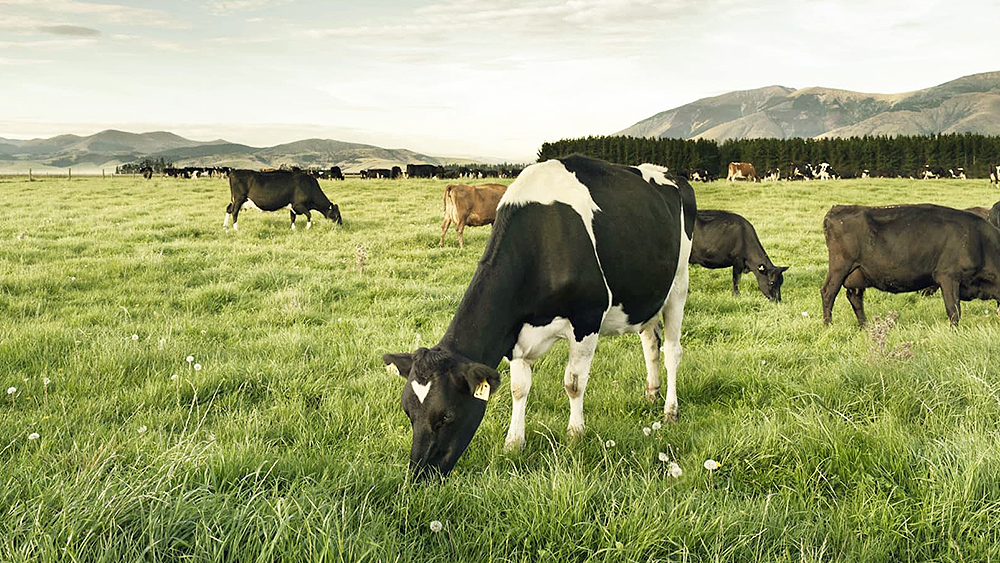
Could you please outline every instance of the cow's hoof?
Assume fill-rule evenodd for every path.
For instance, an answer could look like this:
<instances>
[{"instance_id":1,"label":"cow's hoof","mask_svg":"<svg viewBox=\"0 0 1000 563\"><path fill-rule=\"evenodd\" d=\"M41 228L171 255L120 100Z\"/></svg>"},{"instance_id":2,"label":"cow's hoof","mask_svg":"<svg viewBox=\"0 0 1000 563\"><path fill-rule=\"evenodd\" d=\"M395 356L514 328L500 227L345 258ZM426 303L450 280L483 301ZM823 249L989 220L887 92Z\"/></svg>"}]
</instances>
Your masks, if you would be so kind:
<instances>
[{"instance_id":1,"label":"cow's hoof","mask_svg":"<svg viewBox=\"0 0 1000 563\"><path fill-rule=\"evenodd\" d=\"M678 418L678 407L675 405L665 408L664 413L664 423L672 423L677 422Z\"/></svg>"},{"instance_id":2,"label":"cow's hoof","mask_svg":"<svg viewBox=\"0 0 1000 563\"><path fill-rule=\"evenodd\" d=\"M659 399L659 388L649 389L648 387L645 391L645 397L646 401L652 404L658 403Z\"/></svg>"},{"instance_id":3,"label":"cow's hoof","mask_svg":"<svg viewBox=\"0 0 1000 563\"><path fill-rule=\"evenodd\" d=\"M516 438L509 437L505 440L504 451L508 453L514 453L518 452L522 450L525 444L525 439L522 435L521 437L514 437Z\"/></svg>"},{"instance_id":4,"label":"cow's hoof","mask_svg":"<svg viewBox=\"0 0 1000 563\"><path fill-rule=\"evenodd\" d=\"M583 436L584 432L584 425L576 426L571 426L573 425L567 427L567 435L572 439L579 439Z\"/></svg>"}]
</instances>

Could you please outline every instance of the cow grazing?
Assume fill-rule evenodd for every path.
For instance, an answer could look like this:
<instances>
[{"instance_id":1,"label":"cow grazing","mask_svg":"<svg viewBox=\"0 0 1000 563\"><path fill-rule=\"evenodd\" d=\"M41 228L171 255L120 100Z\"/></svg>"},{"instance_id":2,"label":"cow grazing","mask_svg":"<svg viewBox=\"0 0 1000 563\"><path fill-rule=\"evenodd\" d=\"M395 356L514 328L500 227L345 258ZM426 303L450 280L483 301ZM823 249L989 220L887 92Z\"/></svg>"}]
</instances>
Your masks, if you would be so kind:
<instances>
[{"instance_id":1,"label":"cow grazing","mask_svg":"<svg viewBox=\"0 0 1000 563\"><path fill-rule=\"evenodd\" d=\"M766 170L761 180L764 181L779 181L781 177L780 169L778 167Z\"/></svg>"},{"instance_id":2,"label":"cow grazing","mask_svg":"<svg viewBox=\"0 0 1000 563\"><path fill-rule=\"evenodd\" d=\"M917 177L921 179L936 179L945 177L946 173L945 168L938 166L934 166L926 165L922 170L918 171Z\"/></svg>"},{"instance_id":3,"label":"cow grazing","mask_svg":"<svg viewBox=\"0 0 1000 563\"><path fill-rule=\"evenodd\" d=\"M964 180L967 179L964 167L953 167L947 170L950 175L950 178L955 179L960 179Z\"/></svg>"},{"instance_id":4,"label":"cow grazing","mask_svg":"<svg viewBox=\"0 0 1000 563\"><path fill-rule=\"evenodd\" d=\"M755 274L761 292L769 299L776 302L781 302L781 286L783 282L783 274L789 267L774 265L761 244L752 224L743 217L734 213L718 210L698 210L694 231L694 239L689 260L690 264L696 264L712 269L732 267L732 295L739 295L739 282L742 274L751 272Z\"/></svg>"},{"instance_id":5,"label":"cow grazing","mask_svg":"<svg viewBox=\"0 0 1000 563\"><path fill-rule=\"evenodd\" d=\"M744 180L753 182L757 180L755 168L752 163L740 162L730 162L728 166L727 181Z\"/></svg>"},{"instance_id":6,"label":"cow grazing","mask_svg":"<svg viewBox=\"0 0 1000 563\"><path fill-rule=\"evenodd\" d=\"M480 186L458 185L448 185L444 190L444 218L439 247L443 247L444 238L451 223L455 223L460 247L464 249L464 227L469 226L481 226L493 224L496 214L498 205L507 187L500 184L485 184Z\"/></svg>"},{"instance_id":7,"label":"cow grazing","mask_svg":"<svg viewBox=\"0 0 1000 563\"><path fill-rule=\"evenodd\" d=\"M229 175L231 194L231 202L227 208L223 228L227 227L231 218L234 231L238 229L238 216L241 209L247 203L263 211L273 211L284 208L289 209L291 218L291 228L295 228L296 215L305 215L307 219L306 229L311 228L311 210L318 210L323 216L342 225L342 218L338 206L331 203L320 188L317 180L306 173L285 171L257 172L246 170L232 170Z\"/></svg>"},{"instance_id":8,"label":"cow grazing","mask_svg":"<svg viewBox=\"0 0 1000 563\"><path fill-rule=\"evenodd\" d=\"M660 386L658 361L662 325L666 323L665 363L668 378L664 415L667 421L677 419L676 372L681 353L680 328L688 286L688 260L696 211L693 191L687 181L670 179L656 166L625 167L577 155L528 166L510 186L499 204L496 223L472 279L444 336L434 348L383 356L383 361L406 380L400 401L413 426L410 468L418 479L434 472L446 475L469 444L501 379L495 369L503 356L509 358L513 408L505 447L516 450L525 444L525 407L532 379L531 366L559 337L569 340L569 362L564 375L564 386L570 401L569 434L578 436L584 431L583 399L599 335L640 332L647 368L646 397L653 401Z\"/></svg>"},{"instance_id":9,"label":"cow grazing","mask_svg":"<svg viewBox=\"0 0 1000 563\"><path fill-rule=\"evenodd\" d=\"M849 205L834 205L826 215L823 226L829 255L829 271L821 291L824 322L831 323L833 304L841 286L845 289L860 326L867 324L862 301L865 289L871 287L894 293L917 291L935 286L941 288L947 314L952 324L957 325L961 316L960 301L974 299L1000 299L1000 231L973 214L962 210L928 204L876 207Z\"/></svg>"},{"instance_id":10,"label":"cow grazing","mask_svg":"<svg viewBox=\"0 0 1000 563\"><path fill-rule=\"evenodd\" d=\"M991 164L989 167L989 174L991 185L996 187L1000 187L1000 164Z\"/></svg>"},{"instance_id":11,"label":"cow grazing","mask_svg":"<svg viewBox=\"0 0 1000 563\"><path fill-rule=\"evenodd\" d=\"M442 166L427 164L407 164L406 169L406 177L411 178L432 178L436 176L440 176L444 173L444 169Z\"/></svg>"},{"instance_id":12,"label":"cow grazing","mask_svg":"<svg viewBox=\"0 0 1000 563\"><path fill-rule=\"evenodd\" d=\"M148 180L152 178L153 173L153 169L151 167L147 166L143 167L140 171L144 179Z\"/></svg>"}]
</instances>

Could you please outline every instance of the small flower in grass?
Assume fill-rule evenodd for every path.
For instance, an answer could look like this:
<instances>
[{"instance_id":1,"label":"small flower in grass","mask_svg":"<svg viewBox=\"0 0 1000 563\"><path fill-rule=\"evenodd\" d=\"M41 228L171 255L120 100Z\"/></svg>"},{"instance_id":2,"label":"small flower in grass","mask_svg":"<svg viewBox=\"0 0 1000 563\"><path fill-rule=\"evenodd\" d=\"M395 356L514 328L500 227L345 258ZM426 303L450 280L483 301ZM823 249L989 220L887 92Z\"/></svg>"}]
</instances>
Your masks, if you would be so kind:
<instances>
[{"instance_id":1,"label":"small flower in grass","mask_svg":"<svg viewBox=\"0 0 1000 563\"><path fill-rule=\"evenodd\" d=\"M681 477L683 475L683 471L679 465L675 462L670 462L668 468L668 474L670 477L677 478Z\"/></svg>"},{"instance_id":2,"label":"small flower in grass","mask_svg":"<svg viewBox=\"0 0 1000 563\"><path fill-rule=\"evenodd\" d=\"M662 425L660 422L654 422L653 424L652 422L651 429L654 431L661 430L659 429L663 426Z\"/></svg>"},{"instance_id":3,"label":"small flower in grass","mask_svg":"<svg viewBox=\"0 0 1000 563\"><path fill-rule=\"evenodd\" d=\"M37 440L41 437L40 436L37 432L34 432L28 435L28 439L29 441L33 441Z\"/></svg>"},{"instance_id":4,"label":"small flower in grass","mask_svg":"<svg viewBox=\"0 0 1000 563\"><path fill-rule=\"evenodd\" d=\"M137 430L138 433L140 434L145 433L148 429L146 425L141 425Z\"/></svg>"},{"instance_id":5,"label":"small flower in grass","mask_svg":"<svg viewBox=\"0 0 1000 563\"><path fill-rule=\"evenodd\" d=\"M189 364L193 362L194 360L194 356L192 355L188 355L186 359L186 360Z\"/></svg>"},{"instance_id":6,"label":"small flower in grass","mask_svg":"<svg viewBox=\"0 0 1000 563\"><path fill-rule=\"evenodd\" d=\"M613 448L616 446L616 442L613 440L609 440L605 443L605 447L608 448Z\"/></svg>"},{"instance_id":7,"label":"small flower in grass","mask_svg":"<svg viewBox=\"0 0 1000 563\"><path fill-rule=\"evenodd\" d=\"M669 455L665 452L660 452L659 451L658 456L659 461L665 463L669 461Z\"/></svg>"},{"instance_id":8,"label":"small flower in grass","mask_svg":"<svg viewBox=\"0 0 1000 563\"><path fill-rule=\"evenodd\" d=\"M642 430L642 431L645 436L650 436L650 435L652 431L650 427L644 427Z\"/></svg>"},{"instance_id":9,"label":"small flower in grass","mask_svg":"<svg viewBox=\"0 0 1000 563\"><path fill-rule=\"evenodd\" d=\"M722 465L712 459L707 459L703 464L705 468L710 471L714 471L718 469Z\"/></svg>"},{"instance_id":10,"label":"small flower in grass","mask_svg":"<svg viewBox=\"0 0 1000 563\"><path fill-rule=\"evenodd\" d=\"M133 341L135 341L139 340L139 335L137 334L133 334L131 338L132 338Z\"/></svg>"},{"instance_id":11,"label":"small flower in grass","mask_svg":"<svg viewBox=\"0 0 1000 563\"><path fill-rule=\"evenodd\" d=\"M179 377L178 374L172 374L170 377L171 380L176 381L177 381Z\"/></svg>"},{"instance_id":12,"label":"small flower in grass","mask_svg":"<svg viewBox=\"0 0 1000 563\"><path fill-rule=\"evenodd\" d=\"M196 362L193 366L193 369L196 371L200 371L202 368L201 364L197 363Z\"/></svg>"},{"instance_id":13,"label":"small flower in grass","mask_svg":"<svg viewBox=\"0 0 1000 563\"><path fill-rule=\"evenodd\" d=\"M17 388L12 386L7 389L7 393L8 395L12 395L16 393L17 389L15 389Z\"/></svg>"},{"instance_id":14,"label":"small flower in grass","mask_svg":"<svg viewBox=\"0 0 1000 563\"><path fill-rule=\"evenodd\" d=\"M804 317L809 317L809 313L806 311L802 311L801 314Z\"/></svg>"},{"instance_id":15,"label":"small flower in grass","mask_svg":"<svg viewBox=\"0 0 1000 563\"><path fill-rule=\"evenodd\" d=\"M434 520L429 523L430 529L433 533L440 533L443 529L443 523L437 520Z\"/></svg>"}]
</instances>

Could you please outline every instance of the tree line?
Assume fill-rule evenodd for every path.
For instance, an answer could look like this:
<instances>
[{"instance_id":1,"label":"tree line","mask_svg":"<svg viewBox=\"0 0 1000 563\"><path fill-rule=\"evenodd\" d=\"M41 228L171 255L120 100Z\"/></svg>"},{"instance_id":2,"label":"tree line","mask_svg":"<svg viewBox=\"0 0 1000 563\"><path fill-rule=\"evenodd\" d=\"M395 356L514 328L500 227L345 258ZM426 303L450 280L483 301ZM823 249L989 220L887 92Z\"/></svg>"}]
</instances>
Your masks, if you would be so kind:
<instances>
[{"instance_id":1,"label":"tree line","mask_svg":"<svg viewBox=\"0 0 1000 563\"><path fill-rule=\"evenodd\" d=\"M712 140L661 139L617 136L594 136L543 143L538 152L539 161L578 153L616 163L632 165L646 162L666 166L672 170L706 170L716 176L725 176L729 162L750 162L760 171L778 168L784 170L792 163L813 163L828 162L835 170L856 175L865 169L882 176L911 175L927 166L963 167L969 177L988 177L988 166L1000 160L1000 137L969 133L920 136L870 136L843 138L806 139L802 138L784 139L769 138L728 140L720 144Z\"/></svg>"}]
</instances>

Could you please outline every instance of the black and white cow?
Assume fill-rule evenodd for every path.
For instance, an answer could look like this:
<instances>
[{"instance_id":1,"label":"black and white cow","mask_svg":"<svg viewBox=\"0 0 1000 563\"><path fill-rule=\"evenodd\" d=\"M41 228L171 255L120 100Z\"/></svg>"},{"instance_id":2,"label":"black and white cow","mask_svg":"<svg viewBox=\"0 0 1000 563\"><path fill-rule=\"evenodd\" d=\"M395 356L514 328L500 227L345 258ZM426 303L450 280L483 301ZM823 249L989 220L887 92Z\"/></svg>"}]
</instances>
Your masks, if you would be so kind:
<instances>
[{"instance_id":1,"label":"black and white cow","mask_svg":"<svg viewBox=\"0 0 1000 563\"><path fill-rule=\"evenodd\" d=\"M948 173L950 174L950 178L955 179L960 179L964 180L968 178L967 177L964 167L953 167L948 169Z\"/></svg>"},{"instance_id":2,"label":"black and white cow","mask_svg":"<svg viewBox=\"0 0 1000 563\"><path fill-rule=\"evenodd\" d=\"M647 368L646 397L655 401L660 386L659 367L662 327L666 324L665 358L668 381L663 415L668 422L677 419L676 373L681 354L680 329L688 287L688 261L696 213L694 192L687 181L669 178L659 166L647 165L631 168L576 155L528 166L508 188L498 206L496 222L475 273L444 336L434 348L382 356L389 369L406 379L400 401L414 428L409 466L417 479L436 473L447 475L466 448L484 416L488 399L501 381L495 369L503 356L510 360L512 415L505 443L508 450L522 447L525 442L525 409L532 378L531 365L560 337L569 340L569 361L564 374L564 387L570 400L569 435L580 435L584 431L583 398L599 335L639 332Z\"/></svg>"},{"instance_id":3,"label":"black and white cow","mask_svg":"<svg viewBox=\"0 0 1000 563\"><path fill-rule=\"evenodd\" d=\"M989 167L989 174L991 185L996 187L1000 187L1000 164L991 164Z\"/></svg>"},{"instance_id":4,"label":"black and white cow","mask_svg":"<svg viewBox=\"0 0 1000 563\"><path fill-rule=\"evenodd\" d=\"M238 229L238 218L240 210L246 205L265 211L273 211L285 208L289 209L291 218L291 228L295 228L296 214L304 214L307 218L307 229L311 227L311 210L317 210L324 216L340 224L342 220L338 206L331 203L320 188L317 179L306 173L286 171L258 172L247 170L232 170L229 175L231 194L231 202L227 207L223 227L227 228L231 218L234 231Z\"/></svg>"}]
</instances>

